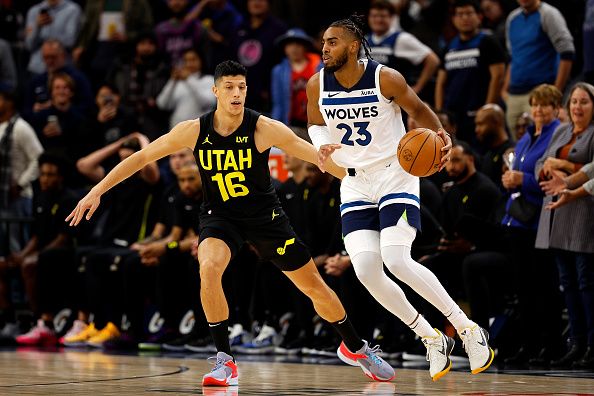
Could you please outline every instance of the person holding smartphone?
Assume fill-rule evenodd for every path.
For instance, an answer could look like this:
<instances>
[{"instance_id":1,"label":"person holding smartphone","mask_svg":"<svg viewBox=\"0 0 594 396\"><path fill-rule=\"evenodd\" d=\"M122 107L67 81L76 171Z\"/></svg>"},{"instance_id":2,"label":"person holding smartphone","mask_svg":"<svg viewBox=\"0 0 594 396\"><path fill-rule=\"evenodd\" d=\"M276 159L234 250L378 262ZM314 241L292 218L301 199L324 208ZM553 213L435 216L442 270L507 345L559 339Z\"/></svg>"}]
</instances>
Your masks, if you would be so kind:
<instances>
[{"instance_id":1,"label":"person holding smartphone","mask_svg":"<svg viewBox=\"0 0 594 396\"><path fill-rule=\"evenodd\" d=\"M46 71L46 66L42 58L41 47L44 41L50 38L55 38L59 40L66 49L72 49L79 32L82 12L80 6L71 0L45 0L30 8L27 14L25 34L25 44L31 55L28 67L28 71L34 74L40 74Z\"/></svg>"}]
</instances>

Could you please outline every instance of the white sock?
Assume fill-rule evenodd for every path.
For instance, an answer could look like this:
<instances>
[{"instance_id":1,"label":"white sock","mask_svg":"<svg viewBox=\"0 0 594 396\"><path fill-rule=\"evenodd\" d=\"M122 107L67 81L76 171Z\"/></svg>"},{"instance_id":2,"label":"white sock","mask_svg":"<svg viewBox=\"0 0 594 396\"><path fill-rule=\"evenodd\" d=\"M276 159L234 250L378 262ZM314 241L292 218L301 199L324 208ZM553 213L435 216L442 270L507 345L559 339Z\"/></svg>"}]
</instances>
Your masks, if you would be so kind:
<instances>
[{"instance_id":1,"label":"white sock","mask_svg":"<svg viewBox=\"0 0 594 396\"><path fill-rule=\"evenodd\" d=\"M471 328L477 324L470 320L457 304L454 303L450 309L446 312L444 314L450 322L456 329L459 334L466 328Z\"/></svg>"},{"instance_id":2,"label":"white sock","mask_svg":"<svg viewBox=\"0 0 594 396\"><path fill-rule=\"evenodd\" d=\"M424 338L431 337L429 338L435 337L439 335L435 330L423 316L417 313L417 316L413 322L409 324L407 324L411 330L415 332L419 337Z\"/></svg>"}]
</instances>

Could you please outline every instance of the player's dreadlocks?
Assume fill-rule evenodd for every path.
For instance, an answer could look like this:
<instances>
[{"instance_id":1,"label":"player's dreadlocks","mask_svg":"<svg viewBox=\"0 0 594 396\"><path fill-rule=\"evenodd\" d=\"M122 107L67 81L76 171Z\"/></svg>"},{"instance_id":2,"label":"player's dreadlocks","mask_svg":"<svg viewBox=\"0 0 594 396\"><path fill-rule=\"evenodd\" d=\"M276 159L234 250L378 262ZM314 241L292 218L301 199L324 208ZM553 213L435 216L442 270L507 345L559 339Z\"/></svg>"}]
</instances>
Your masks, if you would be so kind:
<instances>
[{"instance_id":1,"label":"player's dreadlocks","mask_svg":"<svg viewBox=\"0 0 594 396\"><path fill-rule=\"evenodd\" d=\"M363 48L365 55L367 59L372 59L370 52L370 47L368 42L364 35L363 31L363 27L365 24L365 20L363 15L353 14L346 19L339 20L332 23L329 27L340 27L346 29L352 33L361 44Z\"/></svg>"}]
</instances>

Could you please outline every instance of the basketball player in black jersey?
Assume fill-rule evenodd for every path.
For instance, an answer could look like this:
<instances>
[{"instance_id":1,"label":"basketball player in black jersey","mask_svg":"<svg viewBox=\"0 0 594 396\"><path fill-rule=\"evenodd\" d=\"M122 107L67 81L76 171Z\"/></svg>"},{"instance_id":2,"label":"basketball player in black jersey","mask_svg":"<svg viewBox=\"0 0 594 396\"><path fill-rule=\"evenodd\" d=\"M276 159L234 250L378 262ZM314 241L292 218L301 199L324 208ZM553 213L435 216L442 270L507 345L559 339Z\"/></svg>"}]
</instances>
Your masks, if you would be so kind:
<instances>
[{"instance_id":1,"label":"basketball player in black jersey","mask_svg":"<svg viewBox=\"0 0 594 396\"><path fill-rule=\"evenodd\" d=\"M361 367L367 376L377 381L390 381L394 376L394 369L377 355L377 348L372 348L356 334L338 297L323 281L307 249L291 228L272 186L268 165L269 148L276 146L288 154L316 164L317 152L312 145L299 138L285 125L244 107L247 88L245 67L233 61L226 61L216 66L214 93L217 98L217 109L195 120L181 122L170 131L118 165L80 201L66 220L74 227L86 216L89 220L100 203L100 197L111 188L136 172L146 164L186 147L193 149L203 182L204 202L201 210L198 255L201 279L201 300L217 350L216 364L212 371L203 377L203 385L225 386L238 384L237 367L231 354L228 338L228 323L229 311L221 283L223 272L244 241L249 240L258 250L262 258L270 260L304 293L311 299L318 314L333 325L344 341L337 353L345 363ZM326 169L335 176L343 178L345 171L330 162Z\"/></svg>"}]
</instances>

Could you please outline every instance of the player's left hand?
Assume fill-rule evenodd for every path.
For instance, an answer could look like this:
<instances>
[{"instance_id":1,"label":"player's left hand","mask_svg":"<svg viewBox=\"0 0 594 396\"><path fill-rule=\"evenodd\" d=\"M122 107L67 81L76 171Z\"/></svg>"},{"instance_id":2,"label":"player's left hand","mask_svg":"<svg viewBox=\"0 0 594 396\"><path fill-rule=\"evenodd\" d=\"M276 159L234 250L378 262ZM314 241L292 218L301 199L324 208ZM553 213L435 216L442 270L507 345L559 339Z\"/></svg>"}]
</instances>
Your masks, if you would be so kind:
<instances>
[{"instance_id":1,"label":"player's left hand","mask_svg":"<svg viewBox=\"0 0 594 396\"><path fill-rule=\"evenodd\" d=\"M341 148L341 144L323 144L318 151L318 166L322 172L326 172L325 165L325 163L334 151Z\"/></svg>"},{"instance_id":2,"label":"player's left hand","mask_svg":"<svg viewBox=\"0 0 594 396\"><path fill-rule=\"evenodd\" d=\"M565 205L577 199L578 195L576 194L575 190L563 189L558 195L557 201L547 204L545 208L548 210L553 210Z\"/></svg>"},{"instance_id":3,"label":"player's left hand","mask_svg":"<svg viewBox=\"0 0 594 396\"><path fill-rule=\"evenodd\" d=\"M441 150L443 154L442 155L439 171L444 169L451 156L452 142L450 135L441 127L437 132L438 136L445 142L445 146Z\"/></svg>"},{"instance_id":4,"label":"player's left hand","mask_svg":"<svg viewBox=\"0 0 594 396\"><path fill-rule=\"evenodd\" d=\"M86 220L90 220L91 217L98 207L100 203L100 196L102 195L96 193L93 188L85 197L80 200L75 208L68 216L65 220L66 222L70 222L69 226L77 226L80 222L85 216L85 212L89 211L86 216Z\"/></svg>"}]
</instances>

